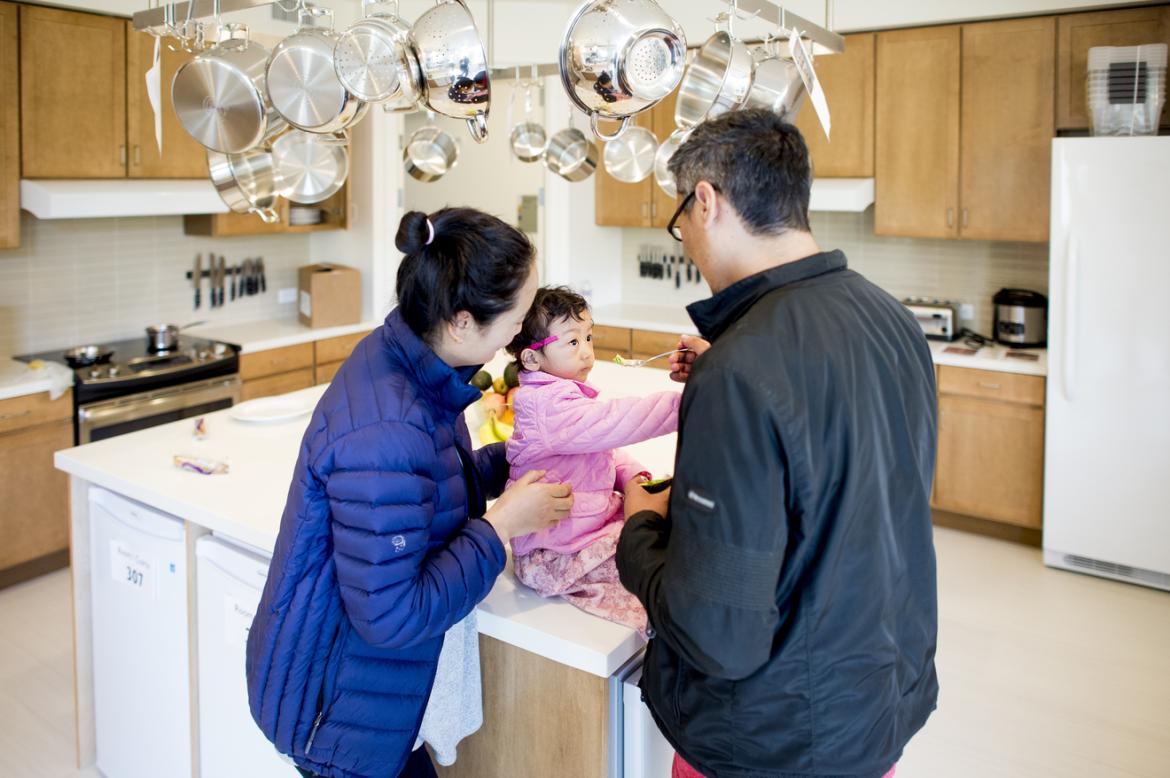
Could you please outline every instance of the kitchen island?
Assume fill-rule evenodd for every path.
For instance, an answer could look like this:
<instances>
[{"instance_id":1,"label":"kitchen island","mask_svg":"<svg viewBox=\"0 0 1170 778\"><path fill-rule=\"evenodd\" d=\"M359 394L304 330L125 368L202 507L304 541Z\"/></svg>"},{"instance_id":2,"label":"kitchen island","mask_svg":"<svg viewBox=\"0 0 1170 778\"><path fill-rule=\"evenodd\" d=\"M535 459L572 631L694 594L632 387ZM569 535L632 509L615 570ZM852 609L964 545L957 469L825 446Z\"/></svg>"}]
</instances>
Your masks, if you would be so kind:
<instances>
[{"instance_id":1,"label":"kitchen island","mask_svg":"<svg viewBox=\"0 0 1170 778\"><path fill-rule=\"evenodd\" d=\"M268 425L238 421L226 410L206 415L207 439L195 440L192 420L184 420L56 453L56 465L71 475L71 523L79 764L86 767L95 761L93 578L97 560L106 550L91 548L90 490L105 490L181 520L186 537L188 590L195 592L195 546L200 537L212 534L268 556L274 547L290 479L308 415ZM485 728L464 742L452 775L492 775L509 759L521 775L564 758L566 746L576 759L585 759L582 775L621 775L621 735L614 732L613 717L620 714L621 676L638 663L643 641L633 630L584 613L562 601L542 599L517 583L509 567L477 610L484 670ZM609 398L677 388L662 371L598 363L590 380ZM504 719L521 728L526 720L555 727L566 740L564 747L550 741L548 748L509 753L511 729L497 726ZM657 475L671 471L676 437L672 435L631 447L630 451ZM176 468L172 460L176 454L230 462L228 474L205 476ZM325 390L322 385L286 395L285 400L311 407ZM189 606L190 646L195 646L198 624ZM191 693L191 721L197 721L198 694ZM502 373L502 358L488 367L495 375ZM566 715L580 721L579 727L563 726ZM243 683L243 669L231 682ZM197 682L194 671L189 682L193 691ZM199 775L197 757L191 775Z\"/></svg>"}]
</instances>

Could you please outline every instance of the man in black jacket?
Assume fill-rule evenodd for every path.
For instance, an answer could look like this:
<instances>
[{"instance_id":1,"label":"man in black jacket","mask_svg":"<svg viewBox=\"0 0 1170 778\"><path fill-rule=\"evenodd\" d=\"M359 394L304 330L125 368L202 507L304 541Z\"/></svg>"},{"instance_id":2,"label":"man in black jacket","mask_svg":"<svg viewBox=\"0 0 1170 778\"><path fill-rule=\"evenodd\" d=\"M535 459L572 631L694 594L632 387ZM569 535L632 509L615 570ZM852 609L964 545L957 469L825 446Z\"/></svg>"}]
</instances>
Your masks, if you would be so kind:
<instances>
[{"instance_id":1,"label":"man in black jacket","mask_svg":"<svg viewBox=\"0 0 1170 778\"><path fill-rule=\"evenodd\" d=\"M631 487L616 561L624 584L646 607L652 632L641 679L645 700L679 755L675 774L711 776L884 776L935 707L938 689L934 663L937 630L936 575L929 504L936 450L936 399L931 354L916 321L895 299L850 269L841 251L821 252L810 233L807 212L812 177L807 149L798 131L767 111L742 111L699 125L670 163L683 199L671 227L715 292L687 309L703 337L682 339L695 351L673 360L674 377L685 382L673 489L657 496Z\"/></svg>"}]
</instances>

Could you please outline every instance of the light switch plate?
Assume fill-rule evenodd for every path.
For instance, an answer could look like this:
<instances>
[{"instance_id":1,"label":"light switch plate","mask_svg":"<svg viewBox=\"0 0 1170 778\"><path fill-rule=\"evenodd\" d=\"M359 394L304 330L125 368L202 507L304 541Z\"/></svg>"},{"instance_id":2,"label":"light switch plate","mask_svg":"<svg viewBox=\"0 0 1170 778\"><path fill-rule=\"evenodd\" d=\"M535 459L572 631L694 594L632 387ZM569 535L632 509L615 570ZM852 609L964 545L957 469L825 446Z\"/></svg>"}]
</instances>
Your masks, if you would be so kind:
<instances>
[{"instance_id":1,"label":"light switch plate","mask_svg":"<svg viewBox=\"0 0 1170 778\"><path fill-rule=\"evenodd\" d=\"M974 306L971 304L960 304L959 313L959 317L961 320L970 321L974 319Z\"/></svg>"},{"instance_id":2,"label":"light switch plate","mask_svg":"<svg viewBox=\"0 0 1170 778\"><path fill-rule=\"evenodd\" d=\"M277 300L279 304L286 304L295 303L297 298L297 288L283 288L278 291Z\"/></svg>"}]
</instances>

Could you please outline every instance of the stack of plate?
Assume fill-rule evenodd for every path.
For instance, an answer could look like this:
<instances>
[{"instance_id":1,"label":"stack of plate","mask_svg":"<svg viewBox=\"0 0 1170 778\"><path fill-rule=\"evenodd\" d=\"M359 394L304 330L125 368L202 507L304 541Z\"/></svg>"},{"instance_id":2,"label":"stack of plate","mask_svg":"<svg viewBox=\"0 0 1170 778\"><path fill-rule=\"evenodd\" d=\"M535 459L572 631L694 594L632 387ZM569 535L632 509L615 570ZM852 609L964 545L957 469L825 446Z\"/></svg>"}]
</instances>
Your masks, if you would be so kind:
<instances>
[{"instance_id":1,"label":"stack of plate","mask_svg":"<svg viewBox=\"0 0 1170 778\"><path fill-rule=\"evenodd\" d=\"M324 219L324 211L320 208L311 207L291 206L289 210L289 225L298 226L320 224Z\"/></svg>"}]
</instances>

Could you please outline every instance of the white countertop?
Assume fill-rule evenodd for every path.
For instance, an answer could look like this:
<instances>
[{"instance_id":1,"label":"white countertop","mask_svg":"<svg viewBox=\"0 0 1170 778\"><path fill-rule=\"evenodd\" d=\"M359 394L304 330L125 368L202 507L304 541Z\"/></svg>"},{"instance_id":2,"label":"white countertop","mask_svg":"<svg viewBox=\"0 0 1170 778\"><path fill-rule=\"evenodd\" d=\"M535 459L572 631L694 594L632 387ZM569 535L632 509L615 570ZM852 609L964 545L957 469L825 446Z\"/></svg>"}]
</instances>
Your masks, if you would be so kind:
<instances>
[{"instance_id":1,"label":"white countertop","mask_svg":"<svg viewBox=\"0 0 1170 778\"><path fill-rule=\"evenodd\" d=\"M55 399L73 386L73 371L63 365L46 361L41 369L32 369L26 363L9 359L0 359L0 400L44 392L50 392L51 399Z\"/></svg>"},{"instance_id":2,"label":"white countertop","mask_svg":"<svg viewBox=\"0 0 1170 778\"><path fill-rule=\"evenodd\" d=\"M599 325L681 334L697 335L698 331L683 306L660 306L625 303L612 305L600 306L592 311L594 322Z\"/></svg>"},{"instance_id":3,"label":"white countertop","mask_svg":"<svg viewBox=\"0 0 1170 778\"><path fill-rule=\"evenodd\" d=\"M301 324L294 318L256 321L238 324L210 325L191 328L183 332L188 335L227 342L238 346L242 353L253 353L362 332L368 332L381 325L381 319L340 326L314 329Z\"/></svg>"},{"instance_id":4,"label":"white countertop","mask_svg":"<svg viewBox=\"0 0 1170 778\"><path fill-rule=\"evenodd\" d=\"M55 458L56 466L72 475L267 552L272 552L307 415L285 423L255 424L234 420L229 409L206 415L209 438L199 442L192 437L193 421L188 419L58 452ZM591 674L607 678L640 650L644 643L633 630L585 613L559 599L544 600L516 582L510 567L478 608L480 632ZM597 363L590 380L609 397L644 394L665 389L677 389L664 372L648 368L624 368L608 363ZM673 468L675 435L632 446L629 450L651 471L662 476ZM176 453L230 461L231 472L224 475L205 476L181 470L171 464ZM319 386L286 395L314 405L326 387ZM487 367L495 376L501 373L505 360L500 358Z\"/></svg>"}]
</instances>

